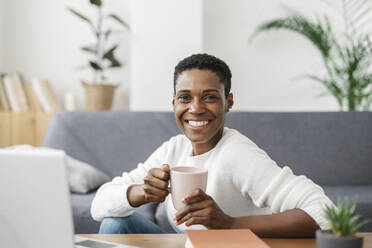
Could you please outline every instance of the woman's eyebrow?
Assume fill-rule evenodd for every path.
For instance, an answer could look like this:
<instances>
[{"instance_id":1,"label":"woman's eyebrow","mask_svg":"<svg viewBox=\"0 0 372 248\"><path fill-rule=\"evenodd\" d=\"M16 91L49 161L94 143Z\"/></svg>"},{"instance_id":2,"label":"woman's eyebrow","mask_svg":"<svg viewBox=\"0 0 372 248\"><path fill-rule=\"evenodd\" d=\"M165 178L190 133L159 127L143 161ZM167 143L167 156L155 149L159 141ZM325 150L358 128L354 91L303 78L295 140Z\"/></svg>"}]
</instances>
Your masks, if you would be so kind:
<instances>
[{"instance_id":1,"label":"woman's eyebrow","mask_svg":"<svg viewBox=\"0 0 372 248\"><path fill-rule=\"evenodd\" d=\"M203 93L211 92L215 92L219 93L220 92L216 89L205 89L207 90L203 90ZM181 89L176 92L178 93L191 92L191 90L185 89Z\"/></svg>"},{"instance_id":2,"label":"woman's eyebrow","mask_svg":"<svg viewBox=\"0 0 372 248\"><path fill-rule=\"evenodd\" d=\"M177 93L190 92L192 91L185 89L180 89L182 90L178 90Z\"/></svg>"},{"instance_id":3,"label":"woman's eyebrow","mask_svg":"<svg viewBox=\"0 0 372 248\"><path fill-rule=\"evenodd\" d=\"M206 89L208 90L204 90L203 93L210 92L215 92L219 93L219 91L215 89Z\"/></svg>"}]
</instances>

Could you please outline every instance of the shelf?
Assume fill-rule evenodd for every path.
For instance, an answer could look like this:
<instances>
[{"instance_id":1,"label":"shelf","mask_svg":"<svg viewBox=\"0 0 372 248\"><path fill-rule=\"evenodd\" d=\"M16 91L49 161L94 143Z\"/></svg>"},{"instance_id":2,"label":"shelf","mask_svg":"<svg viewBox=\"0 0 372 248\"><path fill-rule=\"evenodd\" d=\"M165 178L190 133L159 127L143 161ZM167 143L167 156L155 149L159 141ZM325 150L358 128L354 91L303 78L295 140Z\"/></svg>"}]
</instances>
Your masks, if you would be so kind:
<instances>
[{"instance_id":1,"label":"shelf","mask_svg":"<svg viewBox=\"0 0 372 248\"><path fill-rule=\"evenodd\" d=\"M55 113L49 113L37 111L16 112L10 112L0 111L0 147L4 147L16 145L21 144L29 144L35 146L40 146L42 143L50 120Z\"/></svg>"}]
</instances>

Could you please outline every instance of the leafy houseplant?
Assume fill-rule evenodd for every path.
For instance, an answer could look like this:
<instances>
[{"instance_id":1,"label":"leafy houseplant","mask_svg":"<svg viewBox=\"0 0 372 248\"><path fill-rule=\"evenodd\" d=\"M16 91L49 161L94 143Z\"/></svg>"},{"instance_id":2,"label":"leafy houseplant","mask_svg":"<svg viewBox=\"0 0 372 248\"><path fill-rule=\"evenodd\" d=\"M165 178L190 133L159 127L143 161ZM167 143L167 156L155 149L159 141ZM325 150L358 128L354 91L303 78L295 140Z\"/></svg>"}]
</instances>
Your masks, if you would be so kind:
<instances>
[{"instance_id":1,"label":"leafy houseplant","mask_svg":"<svg viewBox=\"0 0 372 248\"><path fill-rule=\"evenodd\" d=\"M356 203L350 203L347 201L342 201L339 199L337 203L336 207L326 206L325 211L326 217L329 223L331 228L331 232L323 232L318 230L316 234L317 242L317 246L320 248L358 248L362 248L363 238L355 236L356 231L368 222L367 220L361 221L360 216L354 214L356 206Z\"/></svg>"},{"instance_id":2,"label":"leafy houseplant","mask_svg":"<svg viewBox=\"0 0 372 248\"><path fill-rule=\"evenodd\" d=\"M372 34L368 32L364 33L358 32L369 25L372 18L371 13L372 2L368 0L342 0L342 6L341 14L344 22L345 29L343 33L336 36L335 29L331 24L330 20L325 16L321 19L313 21L299 14L294 14L288 17L273 20L260 24L253 34L252 38L262 32L272 30L289 30L301 35L309 40L319 51L323 60L326 71L326 75L322 76L312 75L305 75L311 79L317 81L324 85L329 93L335 97L338 103L340 110L367 110L371 108L372 102Z\"/></svg>"},{"instance_id":3,"label":"leafy houseplant","mask_svg":"<svg viewBox=\"0 0 372 248\"><path fill-rule=\"evenodd\" d=\"M87 23L95 38L94 43L81 47L81 49L84 53L88 53L91 57L83 68L90 68L93 72L93 77L90 83L84 81L82 82L86 91L86 98L87 108L92 110L101 109L110 109L114 92L116 85L110 85L106 83L107 76L106 75L106 71L112 69L117 69L122 67L122 63L116 58L115 53L119 45L115 44L108 47L108 42L111 35L118 32L104 26L104 20L108 19L112 20L127 30L130 30L128 24L115 14L104 15L103 10L103 0L90 0L90 4L96 8L97 12L97 19L95 23L89 18L78 11L68 7L67 9L73 14L79 18L84 22Z\"/></svg>"}]
</instances>

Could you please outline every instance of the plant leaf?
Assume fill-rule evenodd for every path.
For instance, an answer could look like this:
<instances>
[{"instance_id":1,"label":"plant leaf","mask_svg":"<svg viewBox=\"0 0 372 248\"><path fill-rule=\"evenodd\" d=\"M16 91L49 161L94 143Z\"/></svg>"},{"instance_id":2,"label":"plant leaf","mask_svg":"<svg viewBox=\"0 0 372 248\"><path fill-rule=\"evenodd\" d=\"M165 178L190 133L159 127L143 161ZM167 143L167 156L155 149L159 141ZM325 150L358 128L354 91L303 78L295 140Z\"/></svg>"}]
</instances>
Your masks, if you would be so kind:
<instances>
[{"instance_id":1,"label":"plant leaf","mask_svg":"<svg viewBox=\"0 0 372 248\"><path fill-rule=\"evenodd\" d=\"M114 57L113 57L109 59L111 63L112 64L108 67L112 68L116 68L121 67L121 63Z\"/></svg>"},{"instance_id":2,"label":"plant leaf","mask_svg":"<svg viewBox=\"0 0 372 248\"><path fill-rule=\"evenodd\" d=\"M346 199L342 200L338 198L336 206L326 206L324 210L325 211L325 215L330 225L332 231L335 235L340 236L347 236L353 234L362 226L369 221L367 220L360 221L360 215L353 215L356 207L356 201L350 203Z\"/></svg>"},{"instance_id":3,"label":"plant leaf","mask_svg":"<svg viewBox=\"0 0 372 248\"><path fill-rule=\"evenodd\" d=\"M90 0L90 3L99 7L103 6L102 5L102 1L100 0Z\"/></svg>"},{"instance_id":4,"label":"plant leaf","mask_svg":"<svg viewBox=\"0 0 372 248\"><path fill-rule=\"evenodd\" d=\"M95 70L98 71L102 71L103 70L101 66L97 63L93 61L89 61L89 65Z\"/></svg>"},{"instance_id":5,"label":"plant leaf","mask_svg":"<svg viewBox=\"0 0 372 248\"><path fill-rule=\"evenodd\" d=\"M67 7L68 10L76 16L87 22L92 25L92 24L91 20L82 14L75 10L69 7Z\"/></svg>"},{"instance_id":6,"label":"plant leaf","mask_svg":"<svg viewBox=\"0 0 372 248\"><path fill-rule=\"evenodd\" d=\"M364 220L356 224L355 228L356 232L358 230L363 226L368 223L369 223L369 220Z\"/></svg>"},{"instance_id":7,"label":"plant leaf","mask_svg":"<svg viewBox=\"0 0 372 248\"><path fill-rule=\"evenodd\" d=\"M342 103L343 93L340 87L334 82L327 79L323 79L317 76L313 75L306 75L306 77L319 82L323 84L327 89L336 99L338 103L340 108L342 109Z\"/></svg>"},{"instance_id":8,"label":"plant leaf","mask_svg":"<svg viewBox=\"0 0 372 248\"><path fill-rule=\"evenodd\" d=\"M112 31L113 30L109 29L105 31L104 34L104 39L107 40L110 35L112 32Z\"/></svg>"},{"instance_id":9,"label":"plant leaf","mask_svg":"<svg viewBox=\"0 0 372 248\"><path fill-rule=\"evenodd\" d=\"M110 61L109 69L110 68L121 67L121 64L117 58L113 55L110 55L112 56L105 58Z\"/></svg>"},{"instance_id":10,"label":"plant leaf","mask_svg":"<svg viewBox=\"0 0 372 248\"><path fill-rule=\"evenodd\" d=\"M82 50L86 52L96 54L97 52L95 48L91 47L81 47L81 51Z\"/></svg>"},{"instance_id":11,"label":"plant leaf","mask_svg":"<svg viewBox=\"0 0 372 248\"><path fill-rule=\"evenodd\" d=\"M110 61L110 66L109 66L110 68L119 67L121 66L121 64L118 60L118 59L115 58L114 52L118 46L119 45L115 45L107 51L105 53L103 57L103 59L106 59Z\"/></svg>"},{"instance_id":12,"label":"plant leaf","mask_svg":"<svg viewBox=\"0 0 372 248\"><path fill-rule=\"evenodd\" d=\"M326 17L325 20L325 24L315 23L300 15L296 15L280 19L277 19L263 23L255 30L251 37L251 40L260 33L264 31L275 30L281 29L286 30L293 31L302 35L306 37L314 46L318 48L324 58L329 58L332 42L335 39L331 31L331 27Z\"/></svg>"},{"instance_id":13,"label":"plant leaf","mask_svg":"<svg viewBox=\"0 0 372 248\"><path fill-rule=\"evenodd\" d=\"M114 46L109 49L109 50L104 53L103 58L103 59L107 59L113 56L114 54L114 52L118 46L119 45L114 45Z\"/></svg>"},{"instance_id":14,"label":"plant leaf","mask_svg":"<svg viewBox=\"0 0 372 248\"><path fill-rule=\"evenodd\" d=\"M129 31L130 31L130 28L128 24L119 17L118 16L114 14L111 14L107 16L113 19L123 26Z\"/></svg>"}]
</instances>

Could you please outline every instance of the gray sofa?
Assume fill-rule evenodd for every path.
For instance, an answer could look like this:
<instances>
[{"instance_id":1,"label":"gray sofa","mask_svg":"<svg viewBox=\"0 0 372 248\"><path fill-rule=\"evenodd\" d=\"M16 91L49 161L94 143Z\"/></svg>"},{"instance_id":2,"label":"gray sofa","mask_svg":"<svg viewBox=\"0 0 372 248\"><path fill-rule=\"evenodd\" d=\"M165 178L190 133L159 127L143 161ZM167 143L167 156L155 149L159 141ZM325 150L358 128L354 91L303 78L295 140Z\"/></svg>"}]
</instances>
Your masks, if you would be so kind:
<instances>
[{"instance_id":1,"label":"gray sofa","mask_svg":"<svg viewBox=\"0 0 372 248\"><path fill-rule=\"evenodd\" d=\"M237 129L247 136L263 149L281 166L287 165L291 167L296 174L304 174L323 187L327 195L335 202L338 196L345 196L358 201L357 212L367 218L371 220L361 231L372 231L372 112L324 112L286 113L232 112L227 115L226 126ZM43 146L65 150L68 155L88 163L103 171L111 177L119 175L136 167L139 162L143 162L157 147L172 136L180 133L174 120L173 113L165 112L58 112L51 121ZM90 215L90 206L95 193L71 195L76 233L97 233L100 223L94 221ZM172 230L166 220L163 204L148 204L137 209L140 213L171 232Z\"/></svg>"}]
</instances>

